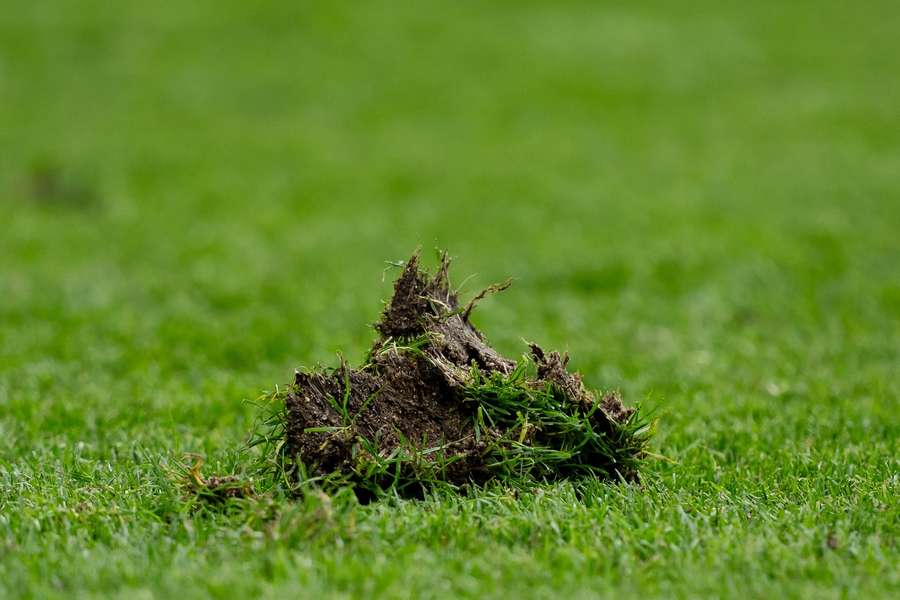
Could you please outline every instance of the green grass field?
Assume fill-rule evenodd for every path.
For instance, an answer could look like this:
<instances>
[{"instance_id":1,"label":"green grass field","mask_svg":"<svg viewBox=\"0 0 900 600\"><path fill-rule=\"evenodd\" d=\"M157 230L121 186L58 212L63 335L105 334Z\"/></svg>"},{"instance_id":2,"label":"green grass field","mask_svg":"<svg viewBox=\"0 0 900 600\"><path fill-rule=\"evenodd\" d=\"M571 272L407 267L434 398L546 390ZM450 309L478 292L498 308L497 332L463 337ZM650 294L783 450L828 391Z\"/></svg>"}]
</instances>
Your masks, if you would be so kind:
<instances>
[{"instance_id":1,"label":"green grass field","mask_svg":"<svg viewBox=\"0 0 900 600\"><path fill-rule=\"evenodd\" d=\"M20 2L4 7L0 32L0 597L595 597L895 597L900 591L900 116L900 11L894 1L863 2L635 3L554 2L276 3ZM225 511L193 509L174 476L188 452L205 456L204 474L241 472L240 452L258 412L247 400L290 380L295 366L362 359L391 282L383 261L405 259L417 245L449 248L469 292L512 275L514 288L484 303L476 320L497 348L514 357L526 350L521 338L568 351L593 388L619 388L626 400L656 408L660 429L651 449L671 460L647 463L642 484L555 484L524 492L494 486L472 494L359 505L346 494L289 501L275 494Z\"/></svg>"}]
</instances>

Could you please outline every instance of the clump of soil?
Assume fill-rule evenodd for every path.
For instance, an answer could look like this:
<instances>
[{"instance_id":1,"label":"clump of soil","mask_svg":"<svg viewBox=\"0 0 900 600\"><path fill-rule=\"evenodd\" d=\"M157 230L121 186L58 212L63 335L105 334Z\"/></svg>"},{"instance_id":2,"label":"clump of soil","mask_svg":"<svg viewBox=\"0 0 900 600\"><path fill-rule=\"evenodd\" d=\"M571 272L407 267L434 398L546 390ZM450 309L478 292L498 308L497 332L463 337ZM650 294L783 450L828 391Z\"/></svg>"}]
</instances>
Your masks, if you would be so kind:
<instances>
[{"instance_id":1,"label":"clump of soil","mask_svg":"<svg viewBox=\"0 0 900 600\"><path fill-rule=\"evenodd\" d=\"M579 374L568 371L568 357L530 343L530 353L516 362L498 354L470 321L471 312L480 298L508 287L507 283L488 288L463 306L449 281L450 260L445 252L434 276L420 268L418 253L409 260L395 284L393 297L375 327L379 335L362 366L354 369L344 362L336 369L310 372L298 371L285 399L284 448L299 477L348 484L364 495L391 488L414 496L438 481L450 484L483 483L492 478L521 480L525 478L555 479L576 476L635 478L649 435L649 426L613 392L597 396L586 388Z\"/></svg>"}]
</instances>

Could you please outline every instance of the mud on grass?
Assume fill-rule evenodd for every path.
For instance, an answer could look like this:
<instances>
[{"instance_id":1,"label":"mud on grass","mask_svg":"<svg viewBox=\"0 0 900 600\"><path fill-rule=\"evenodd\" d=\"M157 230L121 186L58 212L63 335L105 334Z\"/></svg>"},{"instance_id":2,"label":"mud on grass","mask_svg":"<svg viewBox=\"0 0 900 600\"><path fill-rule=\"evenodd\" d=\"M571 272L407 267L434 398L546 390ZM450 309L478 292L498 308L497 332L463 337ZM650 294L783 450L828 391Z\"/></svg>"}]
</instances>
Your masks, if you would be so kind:
<instances>
[{"instance_id":1,"label":"mud on grass","mask_svg":"<svg viewBox=\"0 0 900 600\"><path fill-rule=\"evenodd\" d=\"M297 372L277 413L269 420L267 433L256 440L268 442L285 479L295 485L317 482L327 486L350 485L363 498L389 490L415 497L434 485L482 484L492 479L515 481L586 477L635 479L652 430L636 409L625 407L616 391L598 395L586 388L579 374L568 371L568 355L545 351L534 343L518 362L504 357L494 350L469 320L474 307L486 294L504 290L508 283L490 287L462 306L449 281L450 258L444 253L433 276L420 267L418 253L408 261L394 286L394 293L375 329L379 335L362 366L355 369L342 360L338 368Z\"/></svg>"}]
</instances>

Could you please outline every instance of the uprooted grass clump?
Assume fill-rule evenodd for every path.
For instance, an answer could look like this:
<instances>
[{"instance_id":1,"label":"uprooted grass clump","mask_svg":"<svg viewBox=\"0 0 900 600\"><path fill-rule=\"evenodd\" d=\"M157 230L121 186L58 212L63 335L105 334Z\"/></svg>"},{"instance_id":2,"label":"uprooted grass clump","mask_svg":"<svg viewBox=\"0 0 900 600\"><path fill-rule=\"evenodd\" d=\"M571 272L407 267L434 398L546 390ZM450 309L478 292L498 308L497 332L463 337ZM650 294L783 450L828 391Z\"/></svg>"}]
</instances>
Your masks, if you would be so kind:
<instances>
[{"instance_id":1,"label":"uprooted grass clump","mask_svg":"<svg viewBox=\"0 0 900 600\"><path fill-rule=\"evenodd\" d=\"M281 403L256 443L268 443L267 453L288 485L351 486L363 498L391 490L403 495L419 495L432 485L482 484L494 478L512 482L587 477L635 479L651 432L650 424L634 409L625 407L615 391L597 396L586 389L579 374L567 371L568 357L530 343L530 352L517 362L505 358L489 346L469 318L476 303L487 294L505 289L508 283L490 287L463 306L449 283L449 258L445 253L433 277L420 268L417 254L410 259L395 284L393 297L376 326L379 335L361 368L352 368L342 360L338 368L315 371L296 371L294 382L276 397Z\"/></svg>"}]
</instances>

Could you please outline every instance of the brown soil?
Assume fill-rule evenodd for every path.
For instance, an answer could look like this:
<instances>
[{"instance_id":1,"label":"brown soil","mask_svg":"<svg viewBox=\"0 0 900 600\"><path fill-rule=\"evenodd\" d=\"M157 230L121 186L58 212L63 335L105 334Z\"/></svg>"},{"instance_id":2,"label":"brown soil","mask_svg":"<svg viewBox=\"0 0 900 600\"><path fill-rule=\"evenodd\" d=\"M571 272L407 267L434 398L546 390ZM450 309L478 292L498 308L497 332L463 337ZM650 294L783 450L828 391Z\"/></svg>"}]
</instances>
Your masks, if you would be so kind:
<instances>
[{"instance_id":1,"label":"brown soil","mask_svg":"<svg viewBox=\"0 0 900 600\"><path fill-rule=\"evenodd\" d=\"M311 477L341 472L352 479L360 477L359 460L374 451L382 458L395 455L398 449L411 447L420 450L442 447L442 455L454 458L440 476L450 483L482 482L492 476L484 457L490 441L504 433L493 429L480 430L476 436L473 414L477 406L463 401L462 393L469 381L473 365L483 373L510 374L517 365L491 348L469 319L473 307L485 294L506 289L508 283L490 287L462 307L447 278L450 261L445 253L436 273L432 277L419 268L418 254L410 259L395 284L393 297L376 326L378 335L365 366L356 370L343 363L337 369L321 372L298 372L286 399L288 454L300 458ZM531 350L537 369L536 386L552 383L574 402L583 404L586 411L596 403L595 397L585 388L579 375L567 372L568 357L555 352L547 353L532 343ZM616 394L609 394L601 399L600 409L592 413L591 422L602 430L626 421L633 410L623 406ZM412 470L401 475L413 477Z\"/></svg>"}]
</instances>

